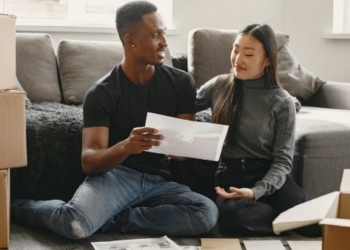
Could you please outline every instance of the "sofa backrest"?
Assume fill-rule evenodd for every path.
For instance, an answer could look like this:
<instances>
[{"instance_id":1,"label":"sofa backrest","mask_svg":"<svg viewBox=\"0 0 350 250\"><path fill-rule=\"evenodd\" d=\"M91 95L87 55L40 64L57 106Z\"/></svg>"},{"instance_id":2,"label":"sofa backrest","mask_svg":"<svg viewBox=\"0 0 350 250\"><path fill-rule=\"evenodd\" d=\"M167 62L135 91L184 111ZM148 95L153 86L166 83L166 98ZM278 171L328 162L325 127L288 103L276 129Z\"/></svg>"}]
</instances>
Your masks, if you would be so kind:
<instances>
[{"instance_id":1,"label":"sofa backrest","mask_svg":"<svg viewBox=\"0 0 350 250\"><path fill-rule=\"evenodd\" d=\"M188 36L188 70L192 75L196 83L196 87L198 88L206 82L217 75L229 73L232 67L231 64L230 54L232 49L233 40L239 30L210 29L211 28L199 28L197 29L191 30ZM280 32L276 32L278 49L287 44L289 39L287 34Z\"/></svg>"},{"instance_id":2,"label":"sofa backrest","mask_svg":"<svg viewBox=\"0 0 350 250\"><path fill-rule=\"evenodd\" d=\"M62 102L62 96L60 88L55 54L51 38L48 34L34 33L16 33L16 71L17 77L24 90L26 91L29 99L34 102Z\"/></svg>"},{"instance_id":3,"label":"sofa backrest","mask_svg":"<svg viewBox=\"0 0 350 250\"><path fill-rule=\"evenodd\" d=\"M232 47L233 39L238 32L237 30L225 30L200 28L190 31L188 39L188 71L193 75L197 89L206 82L217 75L229 73L232 67L230 57ZM299 64L297 60L288 48L289 36L282 32L275 32L277 41L278 56L277 69L277 74L282 87L288 91L292 95L298 97L300 101L305 101L312 97L323 85L324 82Z\"/></svg>"},{"instance_id":4,"label":"sofa backrest","mask_svg":"<svg viewBox=\"0 0 350 250\"><path fill-rule=\"evenodd\" d=\"M86 93L92 85L115 67L118 63L122 61L124 54L123 47L121 42L82 41L76 40L64 40L59 43L57 51L58 62L61 79L63 98L66 104L82 104ZM166 64L172 65L169 51L167 50L165 61Z\"/></svg>"},{"instance_id":5,"label":"sofa backrest","mask_svg":"<svg viewBox=\"0 0 350 250\"><path fill-rule=\"evenodd\" d=\"M57 50L57 55L59 70L61 78L62 89L64 102L68 104L82 104L86 93L94 83L105 75L115 67L123 59L124 53L123 47L121 42L104 42L90 41L68 40L64 40L59 43ZM169 51L167 51L165 61L165 63L172 65Z\"/></svg>"},{"instance_id":6,"label":"sofa backrest","mask_svg":"<svg viewBox=\"0 0 350 250\"><path fill-rule=\"evenodd\" d=\"M62 40L58 45L56 57L51 38L49 34L35 33L16 33L16 51L17 77L23 88L27 93L28 98L33 102L63 102L67 104L82 104L86 93L93 84L116 66L123 59L124 53L121 42L102 42L94 41ZM164 64L172 65L169 49L167 49Z\"/></svg>"}]
</instances>

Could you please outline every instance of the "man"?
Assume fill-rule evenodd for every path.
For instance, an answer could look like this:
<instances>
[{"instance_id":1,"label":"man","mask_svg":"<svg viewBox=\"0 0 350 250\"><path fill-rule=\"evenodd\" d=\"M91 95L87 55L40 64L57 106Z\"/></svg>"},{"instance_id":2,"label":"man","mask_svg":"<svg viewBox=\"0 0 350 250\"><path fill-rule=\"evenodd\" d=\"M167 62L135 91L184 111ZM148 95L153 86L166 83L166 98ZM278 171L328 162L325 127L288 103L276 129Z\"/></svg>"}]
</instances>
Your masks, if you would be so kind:
<instances>
[{"instance_id":1,"label":"man","mask_svg":"<svg viewBox=\"0 0 350 250\"><path fill-rule=\"evenodd\" d=\"M66 237L77 239L88 237L99 229L103 231L113 229L123 233L127 232L176 236L192 236L207 233L213 228L217 220L218 212L214 203L206 197L193 192L186 186L169 181L169 174L166 170L168 160L164 155L149 153L143 151L158 145L163 138L156 129L144 127L147 112L151 112L183 119L194 120L195 86L192 77L187 73L162 64L167 46L165 36L165 25L155 6L147 1L133 1L117 9L117 29L124 48L125 55L123 61L102 79L91 87L84 100L84 123L82 149L82 168L88 176L68 203L59 200L43 201L23 200L12 202L11 208L14 219L30 226L44 226Z\"/></svg>"}]
</instances>

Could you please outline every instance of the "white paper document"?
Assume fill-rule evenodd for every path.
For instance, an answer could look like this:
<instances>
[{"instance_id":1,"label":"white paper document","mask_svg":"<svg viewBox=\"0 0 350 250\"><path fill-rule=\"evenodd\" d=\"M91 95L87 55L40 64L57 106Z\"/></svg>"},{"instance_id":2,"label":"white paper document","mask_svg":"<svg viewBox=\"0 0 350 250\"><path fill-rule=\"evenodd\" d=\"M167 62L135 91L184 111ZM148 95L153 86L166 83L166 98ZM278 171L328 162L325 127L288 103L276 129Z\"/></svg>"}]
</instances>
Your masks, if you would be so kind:
<instances>
[{"instance_id":1,"label":"white paper document","mask_svg":"<svg viewBox=\"0 0 350 250\"><path fill-rule=\"evenodd\" d=\"M129 240L121 240L105 242L91 242L95 250L112 250L110 249L117 250L159 250L157 249L164 250L182 250L182 247L178 246L176 243L171 240L166 236L162 236L164 237L156 238L135 239Z\"/></svg>"},{"instance_id":2,"label":"white paper document","mask_svg":"<svg viewBox=\"0 0 350 250\"><path fill-rule=\"evenodd\" d=\"M199 246L179 246L184 250L201 250L201 247Z\"/></svg>"},{"instance_id":3,"label":"white paper document","mask_svg":"<svg viewBox=\"0 0 350 250\"><path fill-rule=\"evenodd\" d=\"M165 116L147 112L146 127L151 127L157 129L159 134L163 135L164 139L161 142L160 146L151 148L148 152L149 152L193 158L216 161L218 161L221 154L222 149L229 126L216 124L191 121Z\"/></svg>"},{"instance_id":4,"label":"white paper document","mask_svg":"<svg viewBox=\"0 0 350 250\"><path fill-rule=\"evenodd\" d=\"M285 250L285 248L282 243L278 240L244 240L243 242L245 246L246 250Z\"/></svg>"},{"instance_id":5,"label":"white paper document","mask_svg":"<svg viewBox=\"0 0 350 250\"><path fill-rule=\"evenodd\" d=\"M318 241L287 241L287 242L292 250L322 250L322 241L320 240L316 240Z\"/></svg>"}]
</instances>

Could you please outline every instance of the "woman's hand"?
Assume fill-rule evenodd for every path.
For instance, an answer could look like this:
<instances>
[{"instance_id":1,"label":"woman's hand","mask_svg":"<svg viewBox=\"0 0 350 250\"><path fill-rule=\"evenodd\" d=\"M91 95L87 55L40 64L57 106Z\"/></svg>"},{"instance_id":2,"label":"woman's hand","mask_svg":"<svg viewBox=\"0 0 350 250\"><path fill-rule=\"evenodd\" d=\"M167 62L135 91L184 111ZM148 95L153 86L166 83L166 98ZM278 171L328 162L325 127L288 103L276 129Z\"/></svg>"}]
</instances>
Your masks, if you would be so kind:
<instances>
[{"instance_id":1,"label":"woman's hand","mask_svg":"<svg viewBox=\"0 0 350 250\"><path fill-rule=\"evenodd\" d=\"M224 189L218 186L218 187L215 188L217 194L223 198L226 199L243 198L247 198L252 200L256 199L252 190L248 188L239 188L231 187L228 189L232 192L231 193L227 193Z\"/></svg>"}]
</instances>

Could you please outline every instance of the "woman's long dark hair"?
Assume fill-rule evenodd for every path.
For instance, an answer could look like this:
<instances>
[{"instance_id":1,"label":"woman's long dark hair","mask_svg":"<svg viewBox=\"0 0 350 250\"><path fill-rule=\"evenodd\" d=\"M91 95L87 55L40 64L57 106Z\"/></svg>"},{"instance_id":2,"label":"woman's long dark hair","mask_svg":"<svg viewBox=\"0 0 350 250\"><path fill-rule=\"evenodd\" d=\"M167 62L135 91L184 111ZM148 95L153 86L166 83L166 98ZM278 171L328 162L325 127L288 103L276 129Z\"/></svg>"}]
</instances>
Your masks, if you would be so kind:
<instances>
[{"instance_id":1,"label":"woman's long dark hair","mask_svg":"<svg viewBox=\"0 0 350 250\"><path fill-rule=\"evenodd\" d=\"M231 74L225 77L223 86L219 94L213 109L213 114L212 121L219 124L230 125L226 141L230 143L232 139L231 133L233 129L237 128L235 125L235 121L239 115L240 98L242 94L242 81L234 77L233 69ZM252 36L262 43L266 55L269 59L270 63L265 69L264 72L266 79L266 83L267 87L280 87L277 76L277 53L278 53L275 33L270 26L266 25L252 24L240 31L233 40L233 44L238 35L243 34L251 35Z\"/></svg>"}]
</instances>

